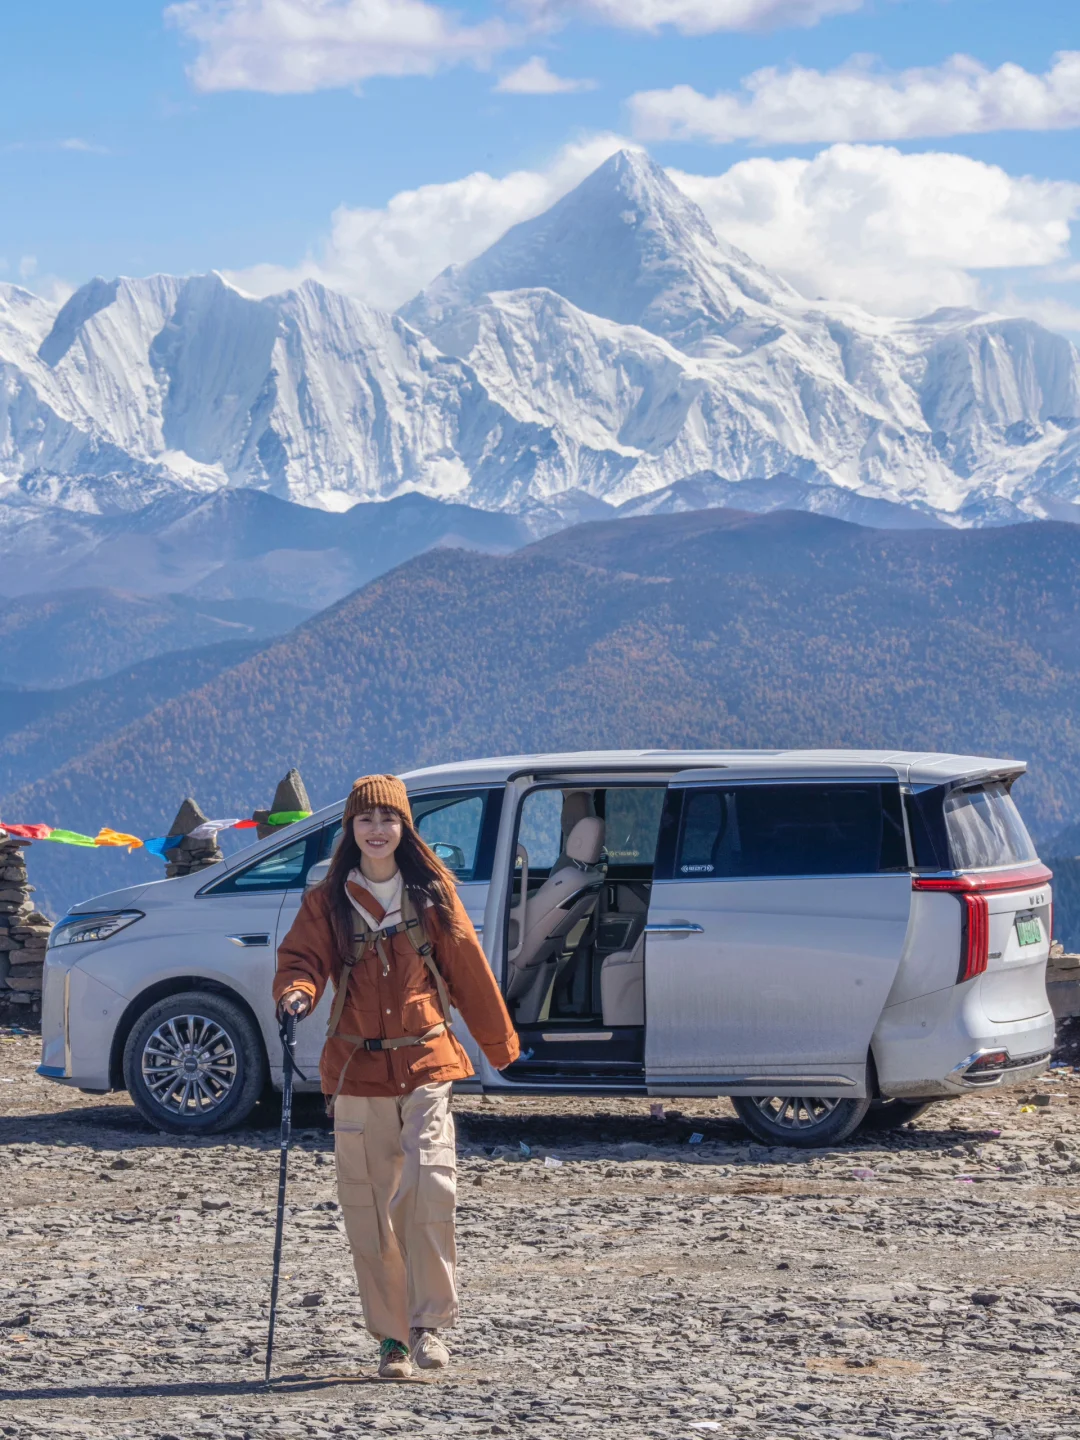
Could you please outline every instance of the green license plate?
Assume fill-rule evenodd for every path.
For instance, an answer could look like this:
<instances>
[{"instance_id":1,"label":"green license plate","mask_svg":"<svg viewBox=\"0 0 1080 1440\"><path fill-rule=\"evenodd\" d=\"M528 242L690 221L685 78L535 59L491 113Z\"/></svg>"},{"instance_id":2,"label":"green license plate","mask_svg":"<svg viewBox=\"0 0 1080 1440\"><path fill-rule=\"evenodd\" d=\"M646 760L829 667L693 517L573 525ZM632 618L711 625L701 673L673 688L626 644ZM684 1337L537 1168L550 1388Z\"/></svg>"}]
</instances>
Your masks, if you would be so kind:
<instances>
[{"instance_id":1,"label":"green license plate","mask_svg":"<svg viewBox=\"0 0 1080 1440\"><path fill-rule=\"evenodd\" d=\"M1039 919L1034 916L1018 916L1015 921L1019 946L1023 946L1040 943L1042 939L1042 931Z\"/></svg>"}]
</instances>

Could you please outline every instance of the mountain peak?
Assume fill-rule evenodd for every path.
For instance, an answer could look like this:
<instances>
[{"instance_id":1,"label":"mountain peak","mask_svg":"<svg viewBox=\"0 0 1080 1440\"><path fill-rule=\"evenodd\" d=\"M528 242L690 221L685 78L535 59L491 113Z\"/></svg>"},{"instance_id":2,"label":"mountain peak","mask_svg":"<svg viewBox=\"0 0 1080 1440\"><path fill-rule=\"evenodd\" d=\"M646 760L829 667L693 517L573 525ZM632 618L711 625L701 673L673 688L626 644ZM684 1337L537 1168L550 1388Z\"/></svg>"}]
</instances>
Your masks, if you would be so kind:
<instances>
[{"instance_id":1,"label":"mountain peak","mask_svg":"<svg viewBox=\"0 0 1080 1440\"><path fill-rule=\"evenodd\" d=\"M430 333L451 316L494 291L545 288L555 291L580 309L618 323L640 325L687 349L723 328L742 307L768 305L781 294L790 293L786 284L716 237L702 211L646 153L635 150L617 151L544 213L513 228L474 261L448 269L401 311L405 320Z\"/></svg>"}]
</instances>

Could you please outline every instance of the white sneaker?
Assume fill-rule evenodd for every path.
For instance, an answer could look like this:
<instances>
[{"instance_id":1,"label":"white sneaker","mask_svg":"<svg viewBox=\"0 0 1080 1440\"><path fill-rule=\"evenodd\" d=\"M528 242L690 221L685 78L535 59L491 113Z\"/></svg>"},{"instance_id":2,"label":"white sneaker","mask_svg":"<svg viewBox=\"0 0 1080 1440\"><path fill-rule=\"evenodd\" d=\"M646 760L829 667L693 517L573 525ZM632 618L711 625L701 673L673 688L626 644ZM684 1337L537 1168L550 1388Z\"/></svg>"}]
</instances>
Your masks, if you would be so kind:
<instances>
[{"instance_id":1,"label":"white sneaker","mask_svg":"<svg viewBox=\"0 0 1080 1440\"><path fill-rule=\"evenodd\" d=\"M378 1370L379 1377L383 1379L407 1379L413 1374L408 1351L404 1343L391 1339L384 1339L380 1346L380 1360Z\"/></svg>"},{"instance_id":2,"label":"white sneaker","mask_svg":"<svg viewBox=\"0 0 1080 1440\"><path fill-rule=\"evenodd\" d=\"M419 1327L410 1329L410 1347L412 1360L420 1369L429 1369L444 1368L449 1364L450 1356L445 1344L439 1339L437 1330Z\"/></svg>"}]
</instances>

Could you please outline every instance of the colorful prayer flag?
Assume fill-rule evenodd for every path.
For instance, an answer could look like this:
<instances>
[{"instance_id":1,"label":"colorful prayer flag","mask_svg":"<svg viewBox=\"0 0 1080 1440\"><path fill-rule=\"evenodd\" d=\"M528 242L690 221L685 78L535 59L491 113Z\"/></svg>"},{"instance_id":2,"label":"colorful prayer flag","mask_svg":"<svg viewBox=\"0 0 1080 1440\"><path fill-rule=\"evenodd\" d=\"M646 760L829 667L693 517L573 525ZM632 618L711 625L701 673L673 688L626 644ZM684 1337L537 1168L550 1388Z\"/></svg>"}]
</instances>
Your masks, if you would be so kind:
<instances>
[{"instance_id":1,"label":"colorful prayer flag","mask_svg":"<svg viewBox=\"0 0 1080 1440\"><path fill-rule=\"evenodd\" d=\"M94 840L95 845L106 847L126 847L129 852L135 848L143 848L143 841L138 837L113 830L107 827L102 827Z\"/></svg>"}]
</instances>

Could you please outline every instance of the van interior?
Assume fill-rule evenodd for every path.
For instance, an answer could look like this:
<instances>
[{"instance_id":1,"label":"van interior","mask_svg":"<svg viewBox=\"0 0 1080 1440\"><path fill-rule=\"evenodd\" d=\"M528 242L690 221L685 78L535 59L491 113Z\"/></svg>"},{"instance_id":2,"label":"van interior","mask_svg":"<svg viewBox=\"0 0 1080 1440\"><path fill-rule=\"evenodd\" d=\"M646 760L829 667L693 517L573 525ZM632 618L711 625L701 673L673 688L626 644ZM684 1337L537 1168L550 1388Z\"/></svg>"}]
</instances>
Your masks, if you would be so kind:
<instances>
[{"instance_id":1,"label":"van interior","mask_svg":"<svg viewBox=\"0 0 1080 1440\"><path fill-rule=\"evenodd\" d=\"M505 973L505 996L521 1038L522 1056L506 1073L509 1079L556 1085L562 1080L577 1087L590 1082L637 1092L644 1085L644 935L665 786L653 785L532 789L525 797L520 811L514 871L507 879L510 890Z\"/></svg>"}]
</instances>

